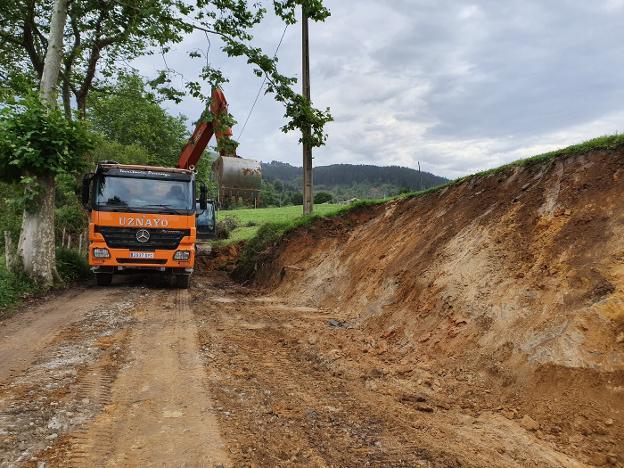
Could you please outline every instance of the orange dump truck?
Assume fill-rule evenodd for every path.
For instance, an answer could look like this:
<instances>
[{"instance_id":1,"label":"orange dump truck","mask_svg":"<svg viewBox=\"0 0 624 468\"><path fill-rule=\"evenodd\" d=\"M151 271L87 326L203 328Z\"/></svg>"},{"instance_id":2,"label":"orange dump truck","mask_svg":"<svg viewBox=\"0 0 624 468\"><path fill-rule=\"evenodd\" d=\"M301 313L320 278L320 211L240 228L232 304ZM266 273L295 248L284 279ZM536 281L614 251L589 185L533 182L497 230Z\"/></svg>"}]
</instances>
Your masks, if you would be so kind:
<instances>
[{"instance_id":1,"label":"orange dump truck","mask_svg":"<svg viewBox=\"0 0 624 468\"><path fill-rule=\"evenodd\" d=\"M122 165L114 163L99 163L95 172L85 177L83 184L83 203L90 213L89 232L89 262L95 274L98 285L110 285L114 273L141 269L173 274L177 287L188 288L194 267L196 234L196 203L205 211L208 205L205 187L202 186L199 202L195 198L196 184L194 171L185 169Z\"/></svg>"},{"instance_id":2,"label":"orange dump truck","mask_svg":"<svg viewBox=\"0 0 624 468\"><path fill-rule=\"evenodd\" d=\"M212 137L216 135L218 143L223 147L231 137L232 128L223 128L219 123L227 112L228 105L221 88L215 87L207 110L212 119L200 119L194 132L180 154L176 168L123 165L113 162L101 162L95 172L84 176L82 198L83 204L90 214L89 233L89 261L98 285L110 285L114 273L141 269L173 274L178 287L188 288L194 267L197 238L208 239L216 235L215 205L207 200L207 191L204 183L200 184L200 199L196 200L196 177L195 168ZM214 165L219 191L217 198L224 205L229 201L246 201L256 206L261 184L261 163L237 157L234 146L232 154L223 150Z\"/></svg>"}]
</instances>

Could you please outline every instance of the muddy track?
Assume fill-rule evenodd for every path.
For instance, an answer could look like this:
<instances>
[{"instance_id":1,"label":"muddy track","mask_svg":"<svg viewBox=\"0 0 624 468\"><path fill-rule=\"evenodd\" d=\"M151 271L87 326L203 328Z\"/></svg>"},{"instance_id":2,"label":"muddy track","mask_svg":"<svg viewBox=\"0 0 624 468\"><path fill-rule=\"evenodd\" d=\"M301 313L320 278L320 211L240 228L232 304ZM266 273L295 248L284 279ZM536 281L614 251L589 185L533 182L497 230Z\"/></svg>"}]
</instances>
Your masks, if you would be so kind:
<instances>
[{"instance_id":1,"label":"muddy track","mask_svg":"<svg viewBox=\"0 0 624 468\"><path fill-rule=\"evenodd\" d=\"M214 466L581 466L619 462L617 429L599 420L602 430L541 424L526 419L523 398L505 395L505 390L476 374L451 372L415 358L409 347L388 344L391 337L374 337L337 319L339 310L297 306L297 299L267 295L235 285L224 273L210 272L196 278L192 291L123 286L107 289L90 289L61 305L73 319L48 330L46 342L25 341L20 344L29 362L3 379L0 388L0 466ZM40 328L44 314L25 323L22 334ZM15 340L0 339L0 352L15 348ZM60 309L48 308L49 314L61 314Z\"/></svg>"},{"instance_id":2,"label":"muddy track","mask_svg":"<svg viewBox=\"0 0 624 468\"><path fill-rule=\"evenodd\" d=\"M195 312L200 325L200 340L209 372L210 388L216 403L222 432L236 466L585 466L569 447L563 448L547 436L523 427L511 416L505 416L488 395L491 391L476 382L463 382L453 376L443 377L425 365L417 365L406 360L396 366L403 356L376 344L370 337L333 319L334 311L295 306L282 298L261 296L227 283L226 279L217 275L201 286L202 293L196 293Z\"/></svg>"},{"instance_id":3,"label":"muddy track","mask_svg":"<svg viewBox=\"0 0 624 468\"><path fill-rule=\"evenodd\" d=\"M23 359L18 362L22 369L17 370L14 358L2 363L2 370L7 376L0 390L0 466L37 465L43 462L50 466L173 466L183 459L190 466L212 466L229 464L219 433L205 382L205 370L198 351L197 332L186 291L120 287L109 289L92 289L45 309L49 315L27 314L33 317L20 329L21 336L36 336L38 330L46 327L46 341L28 340L16 345L16 338L0 340L0 353L11 356L29 355L30 365ZM18 328L19 314L4 329Z\"/></svg>"}]
</instances>

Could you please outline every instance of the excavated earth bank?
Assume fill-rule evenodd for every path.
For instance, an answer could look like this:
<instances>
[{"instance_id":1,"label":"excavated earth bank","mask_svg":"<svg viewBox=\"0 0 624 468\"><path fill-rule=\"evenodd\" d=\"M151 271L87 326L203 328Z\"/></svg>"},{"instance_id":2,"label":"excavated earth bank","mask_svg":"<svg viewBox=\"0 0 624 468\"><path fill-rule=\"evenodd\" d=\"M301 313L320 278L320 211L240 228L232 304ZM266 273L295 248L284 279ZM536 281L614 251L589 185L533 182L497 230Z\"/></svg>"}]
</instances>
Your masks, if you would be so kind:
<instances>
[{"instance_id":1,"label":"excavated earth bank","mask_svg":"<svg viewBox=\"0 0 624 468\"><path fill-rule=\"evenodd\" d=\"M478 177L424 196L356 210L343 218L322 220L288 234L259 264L253 283L273 295L296 305L331 311L336 328L359 331L368 336L368 349L361 349L362 362L368 352L390 356L384 360L385 373L396 374L405 363L432 369L439 378L460 381L479 389L471 406L497 411L539 439L553 442L561 452L576 456L579 462L593 464L624 464L624 149L597 151ZM432 393L448 402L464 400L450 387L433 385Z\"/></svg>"}]
</instances>

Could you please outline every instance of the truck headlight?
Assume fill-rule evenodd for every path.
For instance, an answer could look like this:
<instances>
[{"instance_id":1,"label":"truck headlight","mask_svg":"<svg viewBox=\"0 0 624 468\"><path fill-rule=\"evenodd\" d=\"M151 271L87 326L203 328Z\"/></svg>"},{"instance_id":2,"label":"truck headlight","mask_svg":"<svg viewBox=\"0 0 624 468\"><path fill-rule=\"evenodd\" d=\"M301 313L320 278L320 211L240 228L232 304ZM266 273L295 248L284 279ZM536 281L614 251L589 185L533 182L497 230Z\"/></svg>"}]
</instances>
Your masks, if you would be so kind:
<instances>
[{"instance_id":1,"label":"truck headlight","mask_svg":"<svg viewBox=\"0 0 624 468\"><path fill-rule=\"evenodd\" d=\"M191 252L189 251L176 251L176 252L174 255L174 260L179 260L184 261L189 260L191 256Z\"/></svg>"},{"instance_id":2,"label":"truck headlight","mask_svg":"<svg viewBox=\"0 0 624 468\"><path fill-rule=\"evenodd\" d=\"M104 248L97 248L93 249L93 256L96 258L110 258L110 253L108 249Z\"/></svg>"}]
</instances>

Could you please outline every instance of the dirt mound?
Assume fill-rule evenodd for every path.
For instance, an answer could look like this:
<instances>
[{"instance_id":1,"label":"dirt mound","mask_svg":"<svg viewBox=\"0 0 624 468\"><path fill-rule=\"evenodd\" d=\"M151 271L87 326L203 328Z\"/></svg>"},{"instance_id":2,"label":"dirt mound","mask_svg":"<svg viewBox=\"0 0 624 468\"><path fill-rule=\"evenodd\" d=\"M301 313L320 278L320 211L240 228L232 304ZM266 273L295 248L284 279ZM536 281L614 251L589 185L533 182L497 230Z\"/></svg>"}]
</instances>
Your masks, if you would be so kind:
<instances>
[{"instance_id":1,"label":"dirt mound","mask_svg":"<svg viewBox=\"0 0 624 468\"><path fill-rule=\"evenodd\" d=\"M271 260L260 266L254 282L297 304L332 310L339 323L364 331L384 346L393 347L408 359L431 363L448 373L474 375L492 388L497 399L512 401L538 421L560 421L552 426L563 432L584 426L584 435L604 433L604 428L591 428L592 421L607 421L624 430L624 150L597 151L477 177L428 195L356 211L345 218L319 221L309 228L290 233L271 255ZM600 434L585 442L596 445Z\"/></svg>"},{"instance_id":2,"label":"dirt mound","mask_svg":"<svg viewBox=\"0 0 624 468\"><path fill-rule=\"evenodd\" d=\"M220 245L215 245L205 249L197 256L196 263L197 272L201 275L214 270L220 270L231 271L234 267L242 246L241 242L236 244Z\"/></svg>"},{"instance_id":3,"label":"dirt mound","mask_svg":"<svg viewBox=\"0 0 624 468\"><path fill-rule=\"evenodd\" d=\"M258 282L313 305L338 306L343 320L379 333L392 333L395 340L409 341L441 358L468 354L474 360L475 353L539 363L610 370L623 369L624 343L620 343L624 329L624 151L613 153L602 152L553 161L549 163L473 179L429 196L396 202L375 209L373 218L357 212L345 219L323 221L306 230L289 235L274 261L265 266Z\"/></svg>"}]
</instances>

